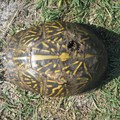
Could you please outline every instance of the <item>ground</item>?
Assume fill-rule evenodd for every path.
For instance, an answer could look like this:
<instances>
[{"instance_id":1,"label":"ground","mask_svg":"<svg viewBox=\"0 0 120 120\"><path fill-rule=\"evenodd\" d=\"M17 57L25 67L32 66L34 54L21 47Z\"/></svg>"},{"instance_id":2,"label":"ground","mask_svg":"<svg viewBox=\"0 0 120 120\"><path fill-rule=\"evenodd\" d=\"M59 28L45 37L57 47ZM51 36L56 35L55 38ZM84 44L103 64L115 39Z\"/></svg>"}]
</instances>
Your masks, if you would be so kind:
<instances>
[{"instance_id":1,"label":"ground","mask_svg":"<svg viewBox=\"0 0 120 120\"><path fill-rule=\"evenodd\" d=\"M97 90L81 95L67 97L55 98L42 97L39 95L26 91L20 89L15 86L8 81L5 81L2 77L3 72L0 75L0 120L116 120L120 119L120 68L120 8L120 4L119 0L58 0L1 0L0 3L0 49L5 46L10 36L19 31L28 27L49 21L60 20L68 22L74 22L87 24L96 26L97 30L94 31L102 38L104 38L103 42L105 43L106 48L108 52L108 68L104 80L103 84ZM1 72L4 68L0 68Z\"/></svg>"}]
</instances>

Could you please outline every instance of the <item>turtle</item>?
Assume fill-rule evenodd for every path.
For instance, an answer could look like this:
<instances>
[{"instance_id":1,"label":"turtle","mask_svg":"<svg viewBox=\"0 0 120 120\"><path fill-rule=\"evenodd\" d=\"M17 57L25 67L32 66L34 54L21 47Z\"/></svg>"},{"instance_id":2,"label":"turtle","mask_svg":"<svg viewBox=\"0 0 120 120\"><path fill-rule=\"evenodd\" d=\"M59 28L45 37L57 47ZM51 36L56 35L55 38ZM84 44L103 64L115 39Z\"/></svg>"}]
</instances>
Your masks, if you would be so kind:
<instances>
[{"instance_id":1,"label":"turtle","mask_svg":"<svg viewBox=\"0 0 120 120\"><path fill-rule=\"evenodd\" d=\"M7 46L4 51L5 55L4 56L3 63L6 70L5 72L7 77L6 78L19 87L25 90L31 91L35 93L38 93L43 96L52 97L70 96L75 95L79 95L85 92L90 91L95 87L98 82L102 81L107 67L107 52L105 46L100 38L92 31L87 28L83 25L79 23L72 23L60 21L54 21L52 22L48 22L38 25L27 28L18 32L10 37L7 43Z\"/></svg>"}]
</instances>

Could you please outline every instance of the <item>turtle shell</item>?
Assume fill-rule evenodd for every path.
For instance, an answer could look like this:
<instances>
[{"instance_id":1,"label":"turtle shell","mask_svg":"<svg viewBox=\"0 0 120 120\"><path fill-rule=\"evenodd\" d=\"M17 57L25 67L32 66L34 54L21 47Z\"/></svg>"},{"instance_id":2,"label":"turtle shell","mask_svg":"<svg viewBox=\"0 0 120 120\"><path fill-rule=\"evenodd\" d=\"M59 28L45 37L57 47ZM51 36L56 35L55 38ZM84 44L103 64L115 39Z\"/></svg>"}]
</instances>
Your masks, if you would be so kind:
<instances>
[{"instance_id":1,"label":"turtle shell","mask_svg":"<svg viewBox=\"0 0 120 120\"><path fill-rule=\"evenodd\" d=\"M36 26L23 30L19 32L14 35L9 39L7 49L5 50L6 54L5 59L6 61L4 65L6 69L7 78L12 82L24 89L39 93L46 96L63 96L74 95L82 93L88 91L98 82L102 79L106 69L107 65L107 54L104 46L100 39L93 33L80 24L55 21Z\"/></svg>"}]
</instances>

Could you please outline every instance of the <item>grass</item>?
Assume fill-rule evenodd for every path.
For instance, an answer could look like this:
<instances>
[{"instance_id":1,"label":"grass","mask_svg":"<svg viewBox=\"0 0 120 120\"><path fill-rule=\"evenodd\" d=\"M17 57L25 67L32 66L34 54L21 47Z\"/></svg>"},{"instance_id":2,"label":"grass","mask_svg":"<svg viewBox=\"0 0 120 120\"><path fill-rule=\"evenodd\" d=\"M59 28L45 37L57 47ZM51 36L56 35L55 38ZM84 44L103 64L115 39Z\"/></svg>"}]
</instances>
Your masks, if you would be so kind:
<instances>
[{"instance_id":1,"label":"grass","mask_svg":"<svg viewBox=\"0 0 120 120\"><path fill-rule=\"evenodd\" d=\"M8 33L11 35L18 31L35 24L35 25L41 23L49 21L60 20L71 22L83 23L97 26L99 29L99 26L102 27L98 33L104 40L108 53L109 62L108 69L106 75L106 82L103 83L97 91L91 92L84 95L58 98L52 98L42 97L39 95L33 94L30 92L23 91L19 89L10 83L6 81L0 83L0 90L1 88L0 97L0 119L3 120L116 120L120 119L120 68L120 9L120 4L119 0L23 0L23 2L19 3L19 0L14 0L15 5L12 9L13 13L7 20L7 25L0 27L0 31L4 32L5 34ZM2 42L4 37L6 40L9 35L6 37L2 36L1 40ZM4 0L10 3L10 0ZM17 11L16 13L13 11Z\"/></svg>"}]
</instances>

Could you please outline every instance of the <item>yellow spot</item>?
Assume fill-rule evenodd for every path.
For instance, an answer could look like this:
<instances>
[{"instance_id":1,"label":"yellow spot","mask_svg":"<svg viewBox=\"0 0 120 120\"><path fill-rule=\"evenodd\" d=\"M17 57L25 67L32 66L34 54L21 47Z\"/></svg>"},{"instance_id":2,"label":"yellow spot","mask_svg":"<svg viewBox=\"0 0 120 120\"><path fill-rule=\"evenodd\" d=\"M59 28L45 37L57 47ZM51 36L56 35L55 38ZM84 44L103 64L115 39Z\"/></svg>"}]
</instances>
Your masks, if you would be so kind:
<instances>
[{"instance_id":1,"label":"yellow spot","mask_svg":"<svg viewBox=\"0 0 120 120\"><path fill-rule=\"evenodd\" d=\"M60 57L61 61L65 61L69 59L70 57L68 53L63 52L60 56L59 59Z\"/></svg>"},{"instance_id":2,"label":"yellow spot","mask_svg":"<svg viewBox=\"0 0 120 120\"><path fill-rule=\"evenodd\" d=\"M58 65L54 64L53 67L54 68Z\"/></svg>"}]
</instances>

